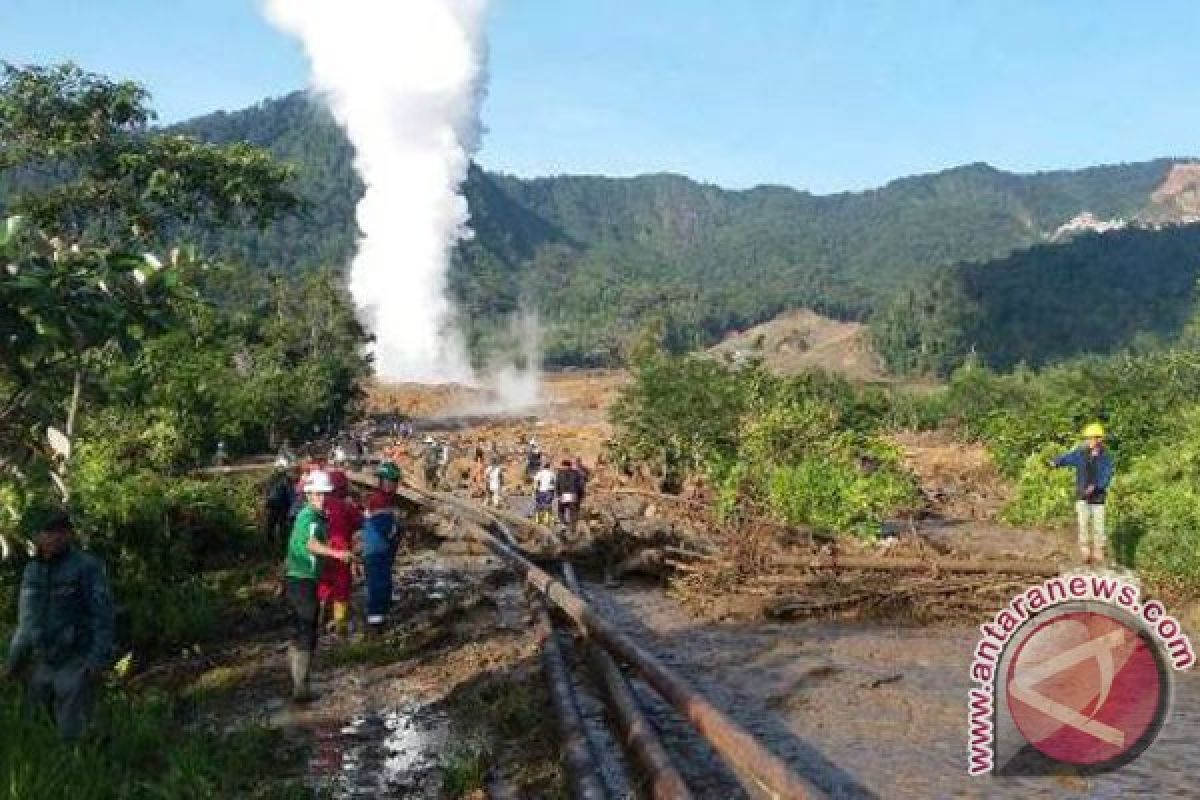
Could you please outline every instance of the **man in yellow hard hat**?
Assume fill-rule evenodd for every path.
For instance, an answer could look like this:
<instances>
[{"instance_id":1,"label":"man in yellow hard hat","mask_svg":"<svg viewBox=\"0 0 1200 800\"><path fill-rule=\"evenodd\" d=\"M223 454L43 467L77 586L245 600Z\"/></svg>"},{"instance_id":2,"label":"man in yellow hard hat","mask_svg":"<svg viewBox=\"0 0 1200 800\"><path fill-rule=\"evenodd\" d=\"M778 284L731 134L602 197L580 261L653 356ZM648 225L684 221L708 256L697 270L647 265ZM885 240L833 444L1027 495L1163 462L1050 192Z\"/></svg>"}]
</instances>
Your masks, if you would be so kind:
<instances>
[{"instance_id":1,"label":"man in yellow hard hat","mask_svg":"<svg viewBox=\"0 0 1200 800\"><path fill-rule=\"evenodd\" d=\"M1076 480L1076 507L1078 526L1078 540L1081 556L1086 565L1098 564L1102 565L1105 561L1106 536L1105 531L1105 504L1107 492L1114 473L1113 461L1104 444L1105 431L1101 423L1091 423L1083 430L1084 444L1050 462L1053 467L1074 467Z\"/></svg>"}]
</instances>

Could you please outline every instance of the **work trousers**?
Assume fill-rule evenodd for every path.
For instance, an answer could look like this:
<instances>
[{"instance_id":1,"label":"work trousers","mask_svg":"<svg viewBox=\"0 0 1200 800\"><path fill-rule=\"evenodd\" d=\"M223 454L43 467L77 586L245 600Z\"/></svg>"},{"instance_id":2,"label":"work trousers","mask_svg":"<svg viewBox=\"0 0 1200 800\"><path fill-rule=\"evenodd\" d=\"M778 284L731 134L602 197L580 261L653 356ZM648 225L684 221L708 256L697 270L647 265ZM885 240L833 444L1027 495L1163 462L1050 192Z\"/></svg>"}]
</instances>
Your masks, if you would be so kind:
<instances>
[{"instance_id":1,"label":"work trousers","mask_svg":"<svg viewBox=\"0 0 1200 800\"><path fill-rule=\"evenodd\" d=\"M55 668L41 662L36 662L29 673L24 698L24 707L27 714L31 716L41 711L47 712L53 720L63 740L77 740L85 733L90 723L95 703L95 681L88 676L83 660L76 660Z\"/></svg>"},{"instance_id":2,"label":"work trousers","mask_svg":"<svg viewBox=\"0 0 1200 800\"><path fill-rule=\"evenodd\" d=\"M385 551L368 554L364 557L367 595L367 623L373 625L383 624L385 615L391 610L393 591L393 565L397 547L394 545Z\"/></svg>"},{"instance_id":3,"label":"work trousers","mask_svg":"<svg viewBox=\"0 0 1200 800\"><path fill-rule=\"evenodd\" d=\"M1089 503L1080 499L1076 504L1078 531L1078 545L1085 559L1090 557L1103 558L1105 553L1106 540L1105 527L1105 505Z\"/></svg>"},{"instance_id":4,"label":"work trousers","mask_svg":"<svg viewBox=\"0 0 1200 800\"><path fill-rule=\"evenodd\" d=\"M292 613L293 629L293 643L298 649L310 652L316 651L318 637L319 615L320 609L317 592L317 581L313 579L288 577L286 581L286 595Z\"/></svg>"}]
</instances>

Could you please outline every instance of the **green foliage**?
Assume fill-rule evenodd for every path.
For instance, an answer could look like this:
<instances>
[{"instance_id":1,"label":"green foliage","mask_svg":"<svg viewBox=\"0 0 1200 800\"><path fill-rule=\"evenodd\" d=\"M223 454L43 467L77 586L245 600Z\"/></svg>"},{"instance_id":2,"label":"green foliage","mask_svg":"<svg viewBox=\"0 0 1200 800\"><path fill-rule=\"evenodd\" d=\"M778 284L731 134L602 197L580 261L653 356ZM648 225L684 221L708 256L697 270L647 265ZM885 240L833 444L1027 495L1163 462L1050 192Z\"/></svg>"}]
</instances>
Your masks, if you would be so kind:
<instances>
[{"instance_id":1,"label":"green foliage","mask_svg":"<svg viewBox=\"0 0 1200 800\"><path fill-rule=\"evenodd\" d=\"M887 399L872 390L858 390L842 379L814 372L787 379L774 377L757 364L730 368L710 359L642 353L633 383L621 392L611 416L619 432L618 448L629 457L653 462L668 476L672 470L704 474L716 491L718 515L733 516L745 502L756 503L786 522L832 531L874 536L884 518L915 501L915 484L902 468L898 453L879 438L878 428L887 411Z\"/></svg>"},{"instance_id":2,"label":"green foliage","mask_svg":"<svg viewBox=\"0 0 1200 800\"><path fill-rule=\"evenodd\" d=\"M1200 224L1153 230L1130 229L1083 236L1064 244L1040 245L994 261L969 263L942 268L928 279L902 292L871 320L875 348L896 371L947 375L974 353L989 366L1006 370L1022 363L1036 366L1085 354L1109 353L1128 348L1146 349L1179 339L1195 310L1195 285L1200 276Z\"/></svg>"},{"instance_id":3,"label":"green foliage","mask_svg":"<svg viewBox=\"0 0 1200 800\"><path fill-rule=\"evenodd\" d=\"M298 798L310 796L300 783L288 778L298 770L300 753L286 744L279 732L251 726L234 732L188 732L179 723L176 703L162 695L114 696L102 705L99 716L106 735L76 746L61 742L49 723L27 724L21 720L19 692L0 692L0 799L19 800L30 798L78 798L84 800L175 798L223 798L227 797Z\"/></svg>"},{"instance_id":4,"label":"green foliage","mask_svg":"<svg viewBox=\"0 0 1200 800\"><path fill-rule=\"evenodd\" d=\"M1134 459L1124 474L1120 475L1115 492L1117 516L1115 527L1115 542L1117 551L1126 563L1133 565L1153 580L1194 594L1200 592L1200 405L1193 405L1176 419L1172 433L1158 447Z\"/></svg>"},{"instance_id":5,"label":"green foliage","mask_svg":"<svg viewBox=\"0 0 1200 800\"><path fill-rule=\"evenodd\" d=\"M1050 466L1049 460L1062 454L1064 448L1052 445L1044 445L1028 457L1018 475L1013 497L1003 510L1002 517L1006 522L1017 525L1042 524L1053 521L1064 521L1072 517L1076 498L1074 478L1069 469L1057 469Z\"/></svg>"},{"instance_id":6,"label":"green foliage","mask_svg":"<svg viewBox=\"0 0 1200 800\"><path fill-rule=\"evenodd\" d=\"M262 223L297 203L287 184L290 172L263 151L243 144L224 147L147 129L146 91L133 83L112 81L69 64L51 67L0 67L0 170L7 182L3 200L11 215L0 232L0 338L5 341L5 359L0 364L0 481L21 485L30 483L29 470L46 467L45 429L57 424L70 440L81 404L96 398L98 375L117 361L134 358L147 339L173 326L195 300L196 282L186 277L201 273L192 247L175 248L168 259L145 253L184 224L248 222Z\"/></svg>"},{"instance_id":7,"label":"green foliage","mask_svg":"<svg viewBox=\"0 0 1200 800\"><path fill-rule=\"evenodd\" d=\"M481 745L472 743L460 743L451 749L442 757L439 766L442 776L442 791L448 798L461 798L484 787L488 765L486 749Z\"/></svg>"},{"instance_id":8,"label":"green foliage","mask_svg":"<svg viewBox=\"0 0 1200 800\"><path fill-rule=\"evenodd\" d=\"M146 125L153 116L145 89L129 81L114 82L67 64L48 67L3 65L0 80L0 171L13 169L26 178L7 202L11 210L29 215L36 224L74 242L148 240L171 225L187 222L266 222L297 203L287 184L291 172L262 150L243 144L219 146L181 135L149 130Z\"/></svg>"},{"instance_id":9,"label":"green foliage","mask_svg":"<svg viewBox=\"0 0 1200 800\"><path fill-rule=\"evenodd\" d=\"M329 270L314 270L297 280L209 264L193 246L174 247L161 259L145 252L198 225L264 222L297 205L288 183L290 170L246 143L215 145L147 128L146 93L134 84L116 83L68 66L4 68L0 76L0 158L9 209L22 213L0 226L0 339L6 348L0 368L0 531L13 536L50 493L50 472L66 473L72 509L84 536L107 561L120 601L126 604L125 635L138 649L200 641L213 632L220 608L217 595L197 576L207 565L246 552L260 499L257 488L243 482L208 482L182 476L227 439L230 453L261 450L341 425L360 397L360 382L371 370L363 347L369 341L339 280ZM56 463L46 447L46 427L62 427L73 441L67 464ZM0 608L11 598L11 588L0 583Z\"/></svg>"}]
</instances>

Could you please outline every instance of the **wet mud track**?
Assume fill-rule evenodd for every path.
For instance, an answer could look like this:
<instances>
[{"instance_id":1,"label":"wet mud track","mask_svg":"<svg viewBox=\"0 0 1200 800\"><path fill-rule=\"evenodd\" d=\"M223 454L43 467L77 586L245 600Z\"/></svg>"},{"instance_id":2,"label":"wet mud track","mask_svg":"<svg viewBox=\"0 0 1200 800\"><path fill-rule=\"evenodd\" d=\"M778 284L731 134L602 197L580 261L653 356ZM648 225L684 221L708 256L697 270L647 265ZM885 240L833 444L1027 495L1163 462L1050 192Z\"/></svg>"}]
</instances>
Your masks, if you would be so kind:
<instances>
[{"instance_id":1,"label":"wet mud track","mask_svg":"<svg viewBox=\"0 0 1200 800\"><path fill-rule=\"evenodd\" d=\"M966 730L969 657L977 641L978 631L967 627L898 627L874 624L789 623L715 624L698 622L659 588L628 587L610 590L591 582L584 587L597 610L636 638L812 782L834 797L931 798L1030 798L1200 797L1188 766L1200 763L1200 677L1193 672L1177 675L1173 711L1157 741L1139 759L1116 772L1096 777L970 778L966 773ZM688 725L639 681L634 681L635 690L697 798L747 797L716 756Z\"/></svg>"},{"instance_id":2,"label":"wet mud track","mask_svg":"<svg viewBox=\"0 0 1200 800\"><path fill-rule=\"evenodd\" d=\"M278 673L279 680L229 699L242 706L241 713L289 731L309 746L307 781L315 796L333 798L447 798L447 782L478 782L486 772L514 774L519 797L553 796L557 779L550 716L542 717L536 637L528 621L521 587L491 559L423 551L402 559L396 571L396 610L392 629L377 640L352 636L346 643L324 634L318 652L314 686L320 699L301 709L283 701L285 668L280 647L263 670ZM509 737L518 753L507 752L499 734ZM541 787L523 793L523 786Z\"/></svg>"}]
</instances>

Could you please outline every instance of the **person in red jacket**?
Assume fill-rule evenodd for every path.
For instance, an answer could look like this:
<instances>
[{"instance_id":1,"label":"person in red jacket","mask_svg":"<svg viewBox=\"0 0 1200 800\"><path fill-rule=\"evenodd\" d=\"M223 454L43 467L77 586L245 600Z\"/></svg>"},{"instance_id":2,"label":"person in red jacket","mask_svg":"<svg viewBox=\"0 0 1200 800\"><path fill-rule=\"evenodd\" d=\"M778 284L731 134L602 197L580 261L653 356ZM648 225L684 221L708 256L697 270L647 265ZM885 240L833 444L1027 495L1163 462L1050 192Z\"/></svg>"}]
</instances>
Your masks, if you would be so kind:
<instances>
[{"instance_id":1,"label":"person in red jacket","mask_svg":"<svg viewBox=\"0 0 1200 800\"><path fill-rule=\"evenodd\" d=\"M328 546L337 550L353 550L354 536L362 527L364 517L349 495L349 481L344 471L336 470L329 473L333 486L333 493L326 501L324 510L328 521ZM330 628L341 637L349 634L349 607L353 576L351 563L330 561L323 565L318 586L318 598L324 610L325 618L330 620Z\"/></svg>"}]
</instances>

